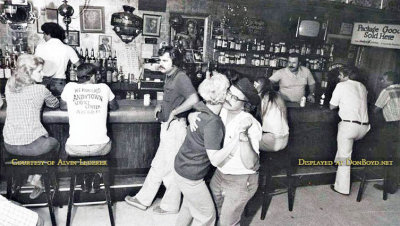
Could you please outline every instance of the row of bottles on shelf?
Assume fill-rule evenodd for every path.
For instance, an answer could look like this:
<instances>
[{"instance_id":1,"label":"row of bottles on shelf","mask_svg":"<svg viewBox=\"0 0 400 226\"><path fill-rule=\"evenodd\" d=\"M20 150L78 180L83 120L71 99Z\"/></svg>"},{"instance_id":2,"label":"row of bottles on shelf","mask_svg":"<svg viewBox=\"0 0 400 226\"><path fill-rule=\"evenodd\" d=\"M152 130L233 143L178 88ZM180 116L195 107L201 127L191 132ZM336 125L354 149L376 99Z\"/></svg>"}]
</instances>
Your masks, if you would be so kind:
<instances>
[{"instance_id":1,"label":"row of bottles on shelf","mask_svg":"<svg viewBox=\"0 0 400 226\"><path fill-rule=\"evenodd\" d=\"M10 78L13 70L16 68L16 64L18 57L18 51L17 53L13 47L10 52L9 48L7 44L4 49L4 55L2 49L0 49L0 79L5 78Z\"/></svg>"},{"instance_id":2,"label":"row of bottles on shelf","mask_svg":"<svg viewBox=\"0 0 400 226\"><path fill-rule=\"evenodd\" d=\"M257 67L270 67L275 68L286 67L288 63L288 55L268 53L264 54L254 54L238 53L232 54L225 52L219 52L214 60L218 62L218 64L225 65L249 65ZM305 58L302 63L302 65L312 70L325 70L327 63L327 59L323 57L319 57L317 58Z\"/></svg>"},{"instance_id":3,"label":"row of bottles on shelf","mask_svg":"<svg viewBox=\"0 0 400 226\"><path fill-rule=\"evenodd\" d=\"M293 44L289 47L285 42L281 42L275 43L271 42L269 46L265 40L259 40L255 39L253 40L249 39L245 40L240 39L236 39L232 37L228 38L223 36L216 36L216 39L214 41L214 50L223 50L227 51L234 50L244 52L255 52L272 53L276 54L281 53L297 53L303 56L315 55L325 57L332 57L333 47L326 44L314 46L314 47L310 44L302 43L304 44Z\"/></svg>"}]
</instances>

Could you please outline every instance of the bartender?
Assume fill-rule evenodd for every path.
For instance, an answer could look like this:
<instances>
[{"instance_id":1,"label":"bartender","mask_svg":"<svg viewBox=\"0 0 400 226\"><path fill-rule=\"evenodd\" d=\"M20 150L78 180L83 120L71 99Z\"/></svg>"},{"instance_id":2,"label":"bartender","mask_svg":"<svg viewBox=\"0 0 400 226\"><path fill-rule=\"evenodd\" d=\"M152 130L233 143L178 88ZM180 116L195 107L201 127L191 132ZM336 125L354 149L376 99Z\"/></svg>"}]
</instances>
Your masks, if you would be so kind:
<instances>
[{"instance_id":1,"label":"bartender","mask_svg":"<svg viewBox=\"0 0 400 226\"><path fill-rule=\"evenodd\" d=\"M50 91L56 96L60 96L65 86L66 82L66 77L65 72L67 68L68 62L70 61L77 66L80 64L78 56L73 48L63 43L65 32L63 28L59 25L55 23L49 22L51 23L45 23L40 27L44 34L42 38L46 41L38 45L35 52L35 55L40 57L46 61L43 68L43 73L44 75L42 83L47 86Z\"/></svg>"},{"instance_id":2,"label":"bartender","mask_svg":"<svg viewBox=\"0 0 400 226\"><path fill-rule=\"evenodd\" d=\"M303 66L299 65L299 54L291 54L288 59L288 64L286 68L281 69L277 71L269 78L271 82L275 83L279 83L279 91L285 101L296 102L300 102L301 98L305 95L305 87L308 85L310 93L307 97L307 101L314 103L315 101L314 93L315 87L315 81L309 69Z\"/></svg>"}]
</instances>

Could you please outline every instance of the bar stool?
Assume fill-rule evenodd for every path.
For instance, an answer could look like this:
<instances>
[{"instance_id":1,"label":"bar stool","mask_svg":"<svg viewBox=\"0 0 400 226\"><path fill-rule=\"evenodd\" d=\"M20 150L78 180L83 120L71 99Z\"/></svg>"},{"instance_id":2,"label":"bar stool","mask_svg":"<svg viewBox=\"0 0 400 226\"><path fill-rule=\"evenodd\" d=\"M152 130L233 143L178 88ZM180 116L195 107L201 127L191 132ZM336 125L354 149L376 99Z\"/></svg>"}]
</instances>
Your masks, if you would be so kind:
<instances>
[{"instance_id":1,"label":"bar stool","mask_svg":"<svg viewBox=\"0 0 400 226\"><path fill-rule=\"evenodd\" d=\"M263 179L264 183L259 185L262 186L262 196L263 200L260 220L264 220L270 204L273 196L282 193L282 191L275 191L274 187L272 183L273 166L273 162L281 162L278 160L283 160L286 164L284 167L286 171L288 186L287 190L288 196L288 207L289 211L293 210L294 201L295 193L294 181L292 175L293 170L291 162L291 157L290 152L286 146L286 148L277 152L267 152L263 151L260 153L260 157L264 161L263 165L265 166L265 174L263 175Z\"/></svg>"},{"instance_id":2,"label":"bar stool","mask_svg":"<svg viewBox=\"0 0 400 226\"><path fill-rule=\"evenodd\" d=\"M376 174L370 167L366 166L364 166L362 173L361 181L357 196L357 202L359 202L361 201L364 190L367 180L367 176L368 172L370 172L374 174ZM383 200L387 200L388 187L387 184L388 171L388 167L383 167L384 174L383 179ZM368 148L367 151L366 155L366 159L371 159L371 156L373 156L373 153L374 149L372 148Z\"/></svg>"},{"instance_id":3,"label":"bar stool","mask_svg":"<svg viewBox=\"0 0 400 226\"><path fill-rule=\"evenodd\" d=\"M48 153L38 156L23 156L8 154L5 150L3 153L3 165L5 173L5 177L7 178L7 198L11 199L15 198L17 194L19 194L23 179L26 176L34 174L41 174L44 182L45 192L47 203L48 204L51 221L53 226L57 225L55 216L54 212L54 208L53 201L58 200L59 192L59 186L57 180L56 171L53 167L57 163L56 159L58 158L58 152L51 151ZM47 164L39 165L34 165L30 166L26 165L19 165L14 162L16 161L24 161L28 162L39 161L43 161ZM54 164L51 164L50 161L54 161Z\"/></svg>"},{"instance_id":4,"label":"bar stool","mask_svg":"<svg viewBox=\"0 0 400 226\"><path fill-rule=\"evenodd\" d=\"M110 192L110 177L109 158L110 154L103 156L79 157L73 157L69 156L67 161L71 162L74 161L78 164L74 166L69 166L68 169L70 176L71 180L70 181L70 189L69 196L67 217L66 224L68 226L71 224L71 215L72 207L74 204L74 197L75 189L77 178L79 174L89 174L102 173L103 177L104 187L104 193L106 201L108 208L109 216L111 224L113 226L115 225L113 214L112 206L112 202ZM108 163L105 165L85 165L85 163L96 163L103 162L105 161Z\"/></svg>"}]
</instances>

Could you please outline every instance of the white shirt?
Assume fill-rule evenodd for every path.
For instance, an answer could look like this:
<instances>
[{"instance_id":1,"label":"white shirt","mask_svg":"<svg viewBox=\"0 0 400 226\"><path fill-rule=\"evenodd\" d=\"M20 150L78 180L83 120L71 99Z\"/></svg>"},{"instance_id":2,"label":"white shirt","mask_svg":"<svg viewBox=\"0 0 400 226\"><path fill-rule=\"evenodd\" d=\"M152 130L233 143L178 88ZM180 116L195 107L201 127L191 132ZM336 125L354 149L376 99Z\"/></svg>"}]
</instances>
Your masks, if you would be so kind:
<instances>
[{"instance_id":1,"label":"white shirt","mask_svg":"<svg viewBox=\"0 0 400 226\"><path fill-rule=\"evenodd\" d=\"M264 114L262 118L262 128L264 132L267 132L272 133L279 136L284 136L288 134L289 134L289 128L288 123L286 117L280 108L285 108L285 105L282 99L279 96L277 102L269 102L269 98L266 94L262 100L261 106L262 114ZM280 104L281 106L277 105Z\"/></svg>"},{"instance_id":2,"label":"white shirt","mask_svg":"<svg viewBox=\"0 0 400 226\"><path fill-rule=\"evenodd\" d=\"M233 141L234 134L237 130L237 126L239 125L241 121L249 117L252 119L252 126L248 130L249 138L253 148L258 155L259 153L259 142L262 136L262 131L260 123L250 114L246 112L242 111L229 122L229 124L226 124L227 114L227 110L223 108L220 113L220 116L225 126L225 132L226 130L224 141L224 148L230 143L235 141ZM241 159L240 152L240 145L236 145L233 157L227 162L226 162L224 166L218 168L222 173L226 174L237 175L250 174L254 174L255 172L254 170L250 170L245 167ZM236 139L239 139L238 135Z\"/></svg>"},{"instance_id":3,"label":"white shirt","mask_svg":"<svg viewBox=\"0 0 400 226\"><path fill-rule=\"evenodd\" d=\"M44 59L45 63L43 68L43 72L44 76L51 77L59 79L66 79L65 71L66 71L69 60L74 64L78 62L79 58L74 50L69 46L63 43L59 39L51 38L46 42L39 44L36 49L35 55L40 57Z\"/></svg>"},{"instance_id":4,"label":"white shirt","mask_svg":"<svg viewBox=\"0 0 400 226\"><path fill-rule=\"evenodd\" d=\"M288 69L289 68L284 68L277 71L269 78L272 82L279 82L279 91L283 98L285 100L293 102L300 102L301 98L305 95L305 85L314 85L315 81L309 69L300 65L297 74L295 74Z\"/></svg>"},{"instance_id":5,"label":"white shirt","mask_svg":"<svg viewBox=\"0 0 400 226\"><path fill-rule=\"evenodd\" d=\"M352 80L346 80L348 81L341 82L337 84L333 92L332 97L329 104L339 107L339 115L342 120L347 120L358 121L364 123L369 122L368 116L367 101L367 91L364 85L359 82Z\"/></svg>"},{"instance_id":6,"label":"white shirt","mask_svg":"<svg viewBox=\"0 0 400 226\"><path fill-rule=\"evenodd\" d=\"M69 137L66 144L73 145L82 145L103 144L109 142L109 138L107 135L106 123L108 110L108 103L115 98L114 94L106 84L81 84L70 82L65 87L61 95L62 100L67 102L70 129L69 130Z\"/></svg>"}]
</instances>

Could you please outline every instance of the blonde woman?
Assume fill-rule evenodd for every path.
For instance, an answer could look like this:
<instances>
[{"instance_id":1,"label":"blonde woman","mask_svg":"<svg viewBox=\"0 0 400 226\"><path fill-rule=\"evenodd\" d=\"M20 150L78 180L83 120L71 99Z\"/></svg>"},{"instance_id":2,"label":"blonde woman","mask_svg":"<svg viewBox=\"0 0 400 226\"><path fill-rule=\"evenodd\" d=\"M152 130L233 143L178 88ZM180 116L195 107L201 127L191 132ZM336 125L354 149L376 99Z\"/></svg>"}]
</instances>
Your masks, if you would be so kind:
<instances>
[{"instance_id":1,"label":"blonde woman","mask_svg":"<svg viewBox=\"0 0 400 226\"><path fill-rule=\"evenodd\" d=\"M229 82L225 75L213 72L213 77L204 80L200 85L198 90L204 101L197 103L194 107L199 114L197 115L198 119L196 131L188 131L184 142L176 156L174 164L176 183L183 195L183 203L175 225L182 226L191 225L191 221L195 225L214 225L216 220L216 213L212 197L205 183L204 178L212 165L216 166L222 163L231 152L233 146L238 145L238 142L232 142L231 148L222 148L225 132L224 126L222 121L218 114L221 110L226 97Z\"/></svg>"},{"instance_id":2,"label":"blonde woman","mask_svg":"<svg viewBox=\"0 0 400 226\"><path fill-rule=\"evenodd\" d=\"M15 72L7 82L5 93L6 97L7 107L6 111L7 115L3 130L4 144L6 151L13 155L30 156L38 156L49 152L53 150L58 151L59 147L59 143L55 138L49 137L47 132L41 123L40 119L41 113L41 109L44 103L51 108L58 108L59 102L44 85L35 83L42 80L42 76L41 72L44 62L42 58L31 55L25 54L19 57L17 63L17 68ZM43 191L43 186L40 180L40 175L36 175L27 179L35 188L29 197L33 199L38 197Z\"/></svg>"}]
</instances>

